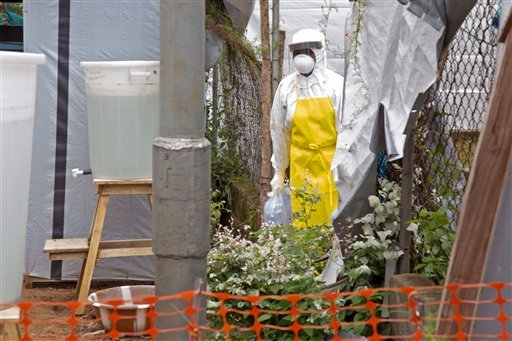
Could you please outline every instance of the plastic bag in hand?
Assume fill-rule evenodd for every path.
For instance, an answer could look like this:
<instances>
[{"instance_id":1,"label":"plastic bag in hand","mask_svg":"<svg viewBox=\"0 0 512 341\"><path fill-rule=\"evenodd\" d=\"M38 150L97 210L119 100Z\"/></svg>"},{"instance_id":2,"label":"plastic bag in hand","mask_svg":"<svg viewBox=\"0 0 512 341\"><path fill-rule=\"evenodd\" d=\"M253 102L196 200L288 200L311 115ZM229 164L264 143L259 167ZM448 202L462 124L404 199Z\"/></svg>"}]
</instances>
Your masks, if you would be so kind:
<instances>
[{"instance_id":1,"label":"plastic bag in hand","mask_svg":"<svg viewBox=\"0 0 512 341\"><path fill-rule=\"evenodd\" d=\"M264 221L267 225L274 226L279 226L291 224L292 216L291 203L290 196L290 192L289 188L284 188L286 189L275 191L269 192L268 195L269 198L266 202L264 206Z\"/></svg>"}]
</instances>

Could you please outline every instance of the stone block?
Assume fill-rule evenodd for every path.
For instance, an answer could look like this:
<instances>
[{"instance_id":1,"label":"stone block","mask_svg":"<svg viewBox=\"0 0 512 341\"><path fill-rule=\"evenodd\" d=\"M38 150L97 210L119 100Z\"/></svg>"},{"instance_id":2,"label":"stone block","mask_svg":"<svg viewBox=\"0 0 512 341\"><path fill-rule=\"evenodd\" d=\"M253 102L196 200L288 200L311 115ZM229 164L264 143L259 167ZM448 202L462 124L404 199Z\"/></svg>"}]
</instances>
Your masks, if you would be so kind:
<instances>
[{"instance_id":1,"label":"stone block","mask_svg":"<svg viewBox=\"0 0 512 341\"><path fill-rule=\"evenodd\" d=\"M231 196L229 205L230 205L232 217L233 217L235 226L239 226L245 224L249 225L254 229L258 229L261 225L261 215L258 189L250 182L232 182L230 185L230 194Z\"/></svg>"},{"instance_id":2,"label":"stone block","mask_svg":"<svg viewBox=\"0 0 512 341\"><path fill-rule=\"evenodd\" d=\"M408 298L406 294L402 292L393 292L389 299L390 305L397 305L397 307L390 308L390 318L394 319L409 320L404 322L391 322L392 335L398 336L413 335L416 330L416 326L410 320L413 314L423 320L422 325L434 324L433 320L424 318L436 318L442 293L442 289L432 288L428 288L436 285L432 281L419 274L401 274L392 276L390 283L391 288L403 288L408 287L421 288L411 293L411 299L416 305L414 311L409 307L405 306L408 302ZM411 338L405 340L413 340L412 336ZM421 328L424 332L424 327Z\"/></svg>"}]
</instances>

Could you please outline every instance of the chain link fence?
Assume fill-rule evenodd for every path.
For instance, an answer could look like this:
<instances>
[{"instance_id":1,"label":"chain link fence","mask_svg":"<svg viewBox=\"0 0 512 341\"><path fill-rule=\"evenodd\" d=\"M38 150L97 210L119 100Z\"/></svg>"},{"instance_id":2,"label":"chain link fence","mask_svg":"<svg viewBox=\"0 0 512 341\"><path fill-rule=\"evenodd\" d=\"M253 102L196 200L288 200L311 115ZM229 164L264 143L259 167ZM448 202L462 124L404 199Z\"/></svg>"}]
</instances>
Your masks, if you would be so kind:
<instances>
[{"instance_id":1,"label":"chain link fence","mask_svg":"<svg viewBox=\"0 0 512 341\"><path fill-rule=\"evenodd\" d=\"M501 0L479 0L463 24L453 41L445 58L441 63L442 71L435 85L428 91L426 101L417 122L416 156L415 163L417 177L414 201L416 205L431 209L441 206L448 209L447 213L452 227L456 226L464 190L470 169L491 90L496 64L498 26L497 21L497 13Z\"/></svg>"}]
</instances>

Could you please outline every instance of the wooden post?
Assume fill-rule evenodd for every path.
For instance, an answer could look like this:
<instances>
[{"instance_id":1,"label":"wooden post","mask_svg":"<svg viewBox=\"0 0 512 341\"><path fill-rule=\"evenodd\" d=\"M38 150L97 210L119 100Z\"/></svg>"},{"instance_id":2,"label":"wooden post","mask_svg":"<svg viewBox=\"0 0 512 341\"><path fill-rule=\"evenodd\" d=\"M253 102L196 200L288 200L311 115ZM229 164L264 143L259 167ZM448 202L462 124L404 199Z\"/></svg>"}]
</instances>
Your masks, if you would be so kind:
<instances>
[{"instance_id":1,"label":"wooden post","mask_svg":"<svg viewBox=\"0 0 512 341\"><path fill-rule=\"evenodd\" d=\"M271 52L272 60L272 100L276 91L281 78L280 75L279 61L280 43L281 43L280 39L279 22L280 18L279 11L279 0L272 0L272 29L271 33L272 39L272 54Z\"/></svg>"},{"instance_id":2,"label":"wooden post","mask_svg":"<svg viewBox=\"0 0 512 341\"><path fill-rule=\"evenodd\" d=\"M412 218L412 193L414 177L414 160L415 138L415 133L413 129L407 137L404 152L402 172L402 187L400 213L400 232L399 237L400 249L405 253L399 258L398 274L405 274L410 272L410 255L411 233L407 229L408 223Z\"/></svg>"},{"instance_id":3,"label":"wooden post","mask_svg":"<svg viewBox=\"0 0 512 341\"><path fill-rule=\"evenodd\" d=\"M216 63L213 67L212 74L213 72L212 89L212 109L211 113L212 125L212 148L215 154L217 150L218 134L218 129L219 117L218 110L219 80L219 63Z\"/></svg>"},{"instance_id":4,"label":"wooden post","mask_svg":"<svg viewBox=\"0 0 512 341\"><path fill-rule=\"evenodd\" d=\"M507 178L512 148L512 92L510 86L512 82L512 36L509 32L512 26L512 21L509 15L499 40L505 44L487 111L487 115L481 133L471 171L464 195L462 207L458 223L456 238L451 257L446 280L446 284L464 284L479 283L483 280L488 252L494 230L496 214ZM461 323L456 326L456 322L439 320L437 327L437 335L444 335L453 334L454 329L460 337L471 332L472 323ZM464 301L475 302L479 300L480 290L476 288L459 290L457 298ZM449 301L440 308L439 318L449 318L454 310L451 300L450 293L445 290L442 301ZM470 319L474 318L476 311L476 304L467 303L459 305L459 314Z\"/></svg>"},{"instance_id":5,"label":"wooden post","mask_svg":"<svg viewBox=\"0 0 512 341\"><path fill-rule=\"evenodd\" d=\"M281 80L283 73L283 69L284 53L285 47L286 31L282 30L280 30L279 33L279 81Z\"/></svg>"},{"instance_id":6,"label":"wooden post","mask_svg":"<svg viewBox=\"0 0 512 341\"><path fill-rule=\"evenodd\" d=\"M268 0L260 0L261 32L262 62L261 85L261 127L262 135L261 158L260 193L261 203L263 203L267 193L270 189L270 182L272 175L271 160L272 147L271 149L270 126L270 115L272 103L272 68L270 52L269 11Z\"/></svg>"}]
</instances>

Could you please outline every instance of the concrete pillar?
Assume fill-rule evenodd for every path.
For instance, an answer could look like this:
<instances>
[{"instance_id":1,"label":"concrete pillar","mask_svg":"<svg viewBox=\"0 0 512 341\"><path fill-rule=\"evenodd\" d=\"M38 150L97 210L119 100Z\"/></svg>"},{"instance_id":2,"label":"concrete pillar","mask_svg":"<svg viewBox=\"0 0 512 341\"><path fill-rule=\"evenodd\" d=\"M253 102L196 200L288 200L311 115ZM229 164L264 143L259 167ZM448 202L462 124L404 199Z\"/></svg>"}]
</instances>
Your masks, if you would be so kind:
<instances>
[{"instance_id":1,"label":"concrete pillar","mask_svg":"<svg viewBox=\"0 0 512 341\"><path fill-rule=\"evenodd\" d=\"M204 109L204 66L205 6L204 1L180 0L161 0L160 5L160 57L161 61L160 98L160 135L153 144L153 250L156 256L156 296L176 294L185 291L194 290L196 279L206 280L206 259L209 248L210 225L209 221L210 209L210 143L204 137L205 114ZM156 329L180 328L189 326L189 315L181 313L156 318ZM184 310L186 306L183 301L160 301L156 307L157 313L166 313ZM178 332L157 334L156 340L186 340L190 338L188 330ZM204 300L201 299L203 311L195 315L199 322L204 322Z\"/></svg>"}]
</instances>

